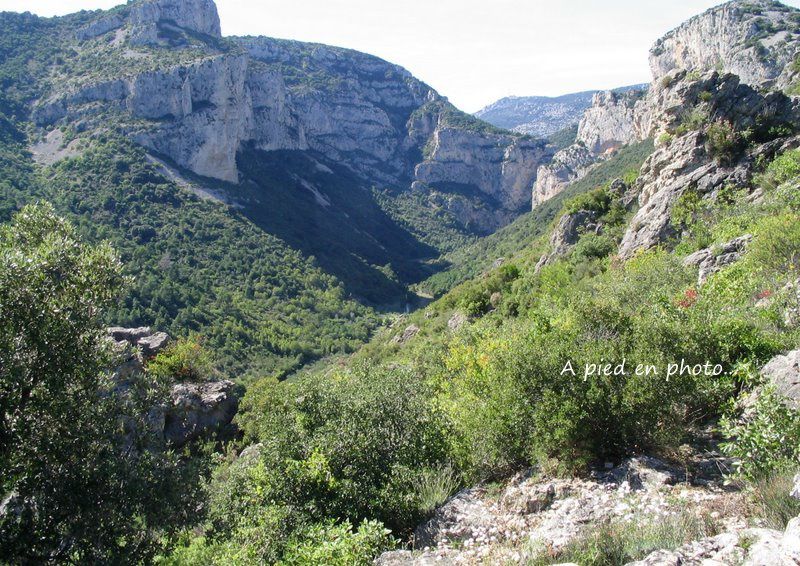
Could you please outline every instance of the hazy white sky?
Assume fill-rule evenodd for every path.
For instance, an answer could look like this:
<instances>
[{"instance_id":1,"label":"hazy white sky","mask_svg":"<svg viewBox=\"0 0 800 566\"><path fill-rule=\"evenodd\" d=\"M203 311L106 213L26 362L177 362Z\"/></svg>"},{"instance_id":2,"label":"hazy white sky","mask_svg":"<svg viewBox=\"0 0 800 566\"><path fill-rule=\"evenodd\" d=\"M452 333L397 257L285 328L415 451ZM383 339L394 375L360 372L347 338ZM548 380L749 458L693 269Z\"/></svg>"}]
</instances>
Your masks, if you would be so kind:
<instances>
[{"instance_id":1,"label":"hazy white sky","mask_svg":"<svg viewBox=\"0 0 800 566\"><path fill-rule=\"evenodd\" d=\"M458 107L471 112L506 95L556 95L575 91L606 88L650 81L646 52L657 38L689 17L721 2L715 0L322 0L217 0L224 35L261 35L317 42L347 47L374 54L401 65L451 99ZM84 9L110 8L121 0L0 0L0 11L30 11L44 16L60 15ZM800 0L788 0L787 4L800 7Z\"/></svg>"}]
</instances>

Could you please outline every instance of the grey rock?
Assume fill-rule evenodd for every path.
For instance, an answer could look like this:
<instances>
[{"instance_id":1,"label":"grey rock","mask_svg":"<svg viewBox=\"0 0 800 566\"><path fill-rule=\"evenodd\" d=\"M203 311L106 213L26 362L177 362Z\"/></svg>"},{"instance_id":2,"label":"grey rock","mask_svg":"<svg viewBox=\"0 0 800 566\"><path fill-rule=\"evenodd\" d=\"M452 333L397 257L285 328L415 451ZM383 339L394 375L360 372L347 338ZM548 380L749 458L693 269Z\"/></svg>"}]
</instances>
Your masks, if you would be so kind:
<instances>
[{"instance_id":1,"label":"grey rock","mask_svg":"<svg viewBox=\"0 0 800 566\"><path fill-rule=\"evenodd\" d=\"M106 332L116 341L125 341L134 344L136 343L142 338L152 335L152 331L150 327L125 328L123 327L109 327Z\"/></svg>"},{"instance_id":2,"label":"grey rock","mask_svg":"<svg viewBox=\"0 0 800 566\"><path fill-rule=\"evenodd\" d=\"M683 264L686 266L698 267L699 271L698 278L698 284L703 284L711 274L715 273L741 259L745 251L747 246L752 239L752 235L746 234L725 243L700 250L691 254L684 259Z\"/></svg>"},{"instance_id":3,"label":"grey rock","mask_svg":"<svg viewBox=\"0 0 800 566\"><path fill-rule=\"evenodd\" d=\"M407 326L401 334L397 335L392 339L392 343L399 344L403 344L407 342L413 338L421 330L418 326L414 324Z\"/></svg>"},{"instance_id":4,"label":"grey rock","mask_svg":"<svg viewBox=\"0 0 800 566\"><path fill-rule=\"evenodd\" d=\"M147 336L138 339L136 343L142 350L142 355L146 358L153 357L163 350L169 343L170 339L169 335L163 332L159 332L154 334Z\"/></svg>"},{"instance_id":5,"label":"grey rock","mask_svg":"<svg viewBox=\"0 0 800 566\"><path fill-rule=\"evenodd\" d=\"M793 479L793 488L790 494L793 498L800 499L800 474L797 474Z\"/></svg>"},{"instance_id":6,"label":"grey rock","mask_svg":"<svg viewBox=\"0 0 800 566\"><path fill-rule=\"evenodd\" d=\"M638 139L635 123L635 106L637 101L641 99L644 93L639 90L632 90L622 93L611 91L606 91L595 94L592 105L584 114L579 124L576 141L583 144L593 155L599 155L618 148Z\"/></svg>"},{"instance_id":7,"label":"grey rock","mask_svg":"<svg viewBox=\"0 0 800 566\"><path fill-rule=\"evenodd\" d=\"M455 312L449 319L447 324L450 331L455 332L459 330L464 324L468 322L468 317L464 314L459 312Z\"/></svg>"},{"instance_id":8,"label":"grey rock","mask_svg":"<svg viewBox=\"0 0 800 566\"><path fill-rule=\"evenodd\" d=\"M283 150L312 151L347 167L372 184L430 191L444 208L477 233L488 233L511 221L520 212L530 206L531 191L539 165L551 160L553 149L543 141L483 128L452 127L446 117L455 110L435 91L402 68L372 56L340 48L259 37L230 38L240 48L220 51L210 39L195 59L176 65L142 70L125 76L51 86L52 95L36 103L31 116L41 126L81 122L86 128L101 127L106 110L119 114L129 137L146 148L199 175L233 183L241 181L236 154L245 146L264 151ZM132 44L158 42L164 25L218 37L218 17L210 0L156 0L133 5L127 23ZM304 76L282 70L302 66L313 86L304 83ZM465 187L471 198L447 187Z\"/></svg>"},{"instance_id":9,"label":"grey rock","mask_svg":"<svg viewBox=\"0 0 800 566\"><path fill-rule=\"evenodd\" d=\"M118 29L123 26L124 22L123 18L117 14L100 19L80 29L76 33L76 38L80 41L85 41L105 34L111 31Z\"/></svg>"},{"instance_id":10,"label":"grey rock","mask_svg":"<svg viewBox=\"0 0 800 566\"><path fill-rule=\"evenodd\" d=\"M597 222L597 212L581 210L576 212L563 215L551 235L549 245L551 250L541 257L536 267L537 271L546 265L567 254L578 241L583 233L599 231L601 227Z\"/></svg>"},{"instance_id":11,"label":"grey rock","mask_svg":"<svg viewBox=\"0 0 800 566\"><path fill-rule=\"evenodd\" d=\"M582 178L596 161L596 157L582 144L574 144L556 153L550 163L538 167L532 198L532 207L534 208L552 198L564 190L570 184Z\"/></svg>"},{"instance_id":12,"label":"grey rock","mask_svg":"<svg viewBox=\"0 0 800 566\"><path fill-rule=\"evenodd\" d=\"M679 69L704 71L721 68L739 76L743 82L754 85L769 84L782 88L791 84L795 77L790 65L800 45L793 26L795 21L789 16L798 13L796 9L768 0L738 0L720 5L692 18L657 41L650 51L650 65L655 81L659 81L672 70Z\"/></svg>"},{"instance_id":13,"label":"grey rock","mask_svg":"<svg viewBox=\"0 0 800 566\"><path fill-rule=\"evenodd\" d=\"M148 44L159 43L159 26L183 29L215 37L221 37L221 28L216 6L212 0L146 0L133 5L129 18L132 29L130 40L133 44Z\"/></svg>"},{"instance_id":14,"label":"grey rock","mask_svg":"<svg viewBox=\"0 0 800 566\"><path fill-rule=\"evenodd\" d=\"M679 468L670 465L659 459L647 456L637 456L626 460L607 474L607 477L619 483L627 481L632 489L655 489L667 485L673 485L685 479L685 474Z\"/></svg>"},{"instance_id":15,"label":"grey rock","mask_svg":"<svg viewBox=\"0 0 800 566\"><path fill-rule=\"evenodd\" d=\"M786 400L787 404L795 408L800 408L800 350L794 350L784 355L777 356L772 359L762 368L761 373L766 383L772 386L777 394L778 394Z\"/></svg>"},{"instance_id":16,"label":"grey rock","mask_svg":"<svg viewBox=\"0 0 800 566\"><path fill-rule=\"evenodd\" d=\"M183 383L174 385L171 392L171 403L165 410L163 435L166 442L175 447L180 447L203 434L227 425L231 422L238 408L238 399L235 394L235 384L229 380L203 383Z\"/></svg>"}]
</instances>

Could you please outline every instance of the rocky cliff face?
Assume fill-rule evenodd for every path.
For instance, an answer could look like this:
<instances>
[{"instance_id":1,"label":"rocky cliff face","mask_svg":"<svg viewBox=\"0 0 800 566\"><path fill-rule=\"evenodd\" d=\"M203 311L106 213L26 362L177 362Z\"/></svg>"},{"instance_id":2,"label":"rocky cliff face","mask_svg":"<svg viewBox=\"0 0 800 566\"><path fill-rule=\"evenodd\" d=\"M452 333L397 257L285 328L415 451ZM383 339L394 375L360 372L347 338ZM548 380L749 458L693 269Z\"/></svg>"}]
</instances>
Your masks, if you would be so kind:
<instances>
[{"instance_id":1,"label":"rocky cliff face","mask_svg":"<svg viewBox=\"0 0 800 566\"><path fill-rule=\"evenodd\" d=\"M610 91L598 92L593 96L592 105L583 115L579 124L576 142L555 154L551 163L541 166L538 170L532 198L532 206L535 207L563 191L569 184L582 178L599 158L610 153L631 142L647 138L640 132L645 126L641 123L646 113L643 98L644 92L640 90L629 90L622 93Z\"/></svg>"},{"instance_id":2,"label":"rocky cliff face","mask_svg":"<svg viewBox=\"0 0 800 566\"><path fill-rule=\"evenodd\" d=\"M100 53L111 60L130 60L121 76L100 76L68 89L51 83L48 96L40 100L32 114L37 124L46 127L72 122L84 129L101 126L111 115L135 141L197 174L233 183L241 181L236 157L244 146L268 151L281 150L311 151L350 168L372 185L397 188L432 185L466 186L482 199L481 209L490 204L482 223L492 230L528 206L537 167L550 156L543 143L522 140L458 112L432 89L401 68L369 55L334 47L265 38L233 38L221 40L219 18L211 0L147 0L113 14L101 16L78 32L76 49ZM152 59L152 50L168 46L180 51L180 61L171 65ZM155 59L171 59L166 51Z\"/></svg>"},{"instance_id":3,"label":"rocky cliff face","mask_svg":"<svg viewBox=\"0 0 800 566\"><path fill-rule=\"evenodd\" d=\"M622 146L637 140L636 117L635 108L637 103L642 97L644 91L634 90L622 94L609 91L597 93L593 98L592 106L586 111L580 121L576 141L583 144L592 154L598 155L615 150Z\"/></svg>"},{"instance_id":4,"label":"rocky cliff face","mask_svg":"<svg viewBox=\"0 0 800 566\"><path fill-rule=\"evenodd\" d=\"M753 85L768 84L784 89L795 81L796 71L790 64L794 61L800 42L797 33L800 28L800 11L769 0L736 0L711 9L689 20L656 42L650 52L650 64L655 81L659 80L671 71L678 69L704 71L715 69L730 72L739 76L742 82Z\"/></svg>"},{"instance_id":5,"label":"rocky cliff face","mask_svg":"<svg viewBox=\"0 0 800 566\"><path fill-rule=\"evenodd\" d=\"M796 145L796 138L784 138L772 134L774 127L794 123L800 118L797 102L776 91L764 95L744 84L735 75L710 72L697 80L683 71L671 75L651 93L651 131L660 138L659 146L643 165L638 182L640 208L630 223L619 248L619 255L625 259L632 257L638 250L650 248L662 242L672 234L670 216L673 205L686 191L695 191L703 198L713 198L721 187L746 187L753 173L755 160L771 157L777 152ZM712 128L731 142L724 149L712 141ZM748 130L753 141L748 147L744 147L742 135Z\"/></svg>"},{"instance_id":6,"label":"rocky cliff face","mask_svg":"<svg viewBox=\"0 0 800 566\"><path fill-rule=\"evenodd\" d=\"M586 110L592 106L594 97L599 91L585 91L553 97L541 96L512 96L501 99L476 112L476 116L496 126L539 137L545 137L578 123ZM648 86L640 84L613 89L615 93L623 93L630 90L640 90Z\"/></svg>"}]
</instances>

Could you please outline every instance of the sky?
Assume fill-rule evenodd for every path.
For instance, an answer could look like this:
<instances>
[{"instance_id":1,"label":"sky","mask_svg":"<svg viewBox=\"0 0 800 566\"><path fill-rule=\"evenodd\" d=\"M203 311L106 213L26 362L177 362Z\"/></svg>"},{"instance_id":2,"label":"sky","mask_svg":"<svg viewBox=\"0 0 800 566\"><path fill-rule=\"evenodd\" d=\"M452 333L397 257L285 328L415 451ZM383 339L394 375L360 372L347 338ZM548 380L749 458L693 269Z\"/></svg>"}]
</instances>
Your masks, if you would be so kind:
<instances>
[{"instance_id":1,"label":"sky","mask_svg":"<svg viewBox=\"0 0 800 566\"><path fill-rule=\"evenodd\" d=\"M557 95L585 90L604 89L650 81L647 53L654 40L692 16L721 2L717 0L217 0L223 35L261 35L336 45L374 54L406 68L465 111L473 112L504 96ZM85 9L108 9L121 0L0 0L0 11L29 11L44 16L61 15ZM800 0L790 0L784 3L800 8Z\"/></svg>"}]
</instances>

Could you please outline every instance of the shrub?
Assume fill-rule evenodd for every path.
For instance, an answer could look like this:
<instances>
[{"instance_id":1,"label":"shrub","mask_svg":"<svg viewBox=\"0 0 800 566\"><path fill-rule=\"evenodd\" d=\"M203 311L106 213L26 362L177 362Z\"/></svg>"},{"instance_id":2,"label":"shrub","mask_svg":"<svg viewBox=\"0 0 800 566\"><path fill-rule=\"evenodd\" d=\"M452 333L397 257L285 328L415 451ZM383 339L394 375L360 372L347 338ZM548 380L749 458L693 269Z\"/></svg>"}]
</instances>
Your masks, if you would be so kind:
<instances>
[{"instance_id":1,"label":"shrub","mask_svg":"<svg viewBox=\"0 0 800 566\"><path fill-rule=\"evenodd\" d=\"M565 204L565 212L571 214L583 210L601 213L608 211L613 199L606 188L598 188L591 191L576 196Z\"/></svg>"},{"instance_id":2,"label":"shrub","mask_svg":"<svg viewBox=\"0 0 800 566\"><path fill-rule=\"evenodd\" d=\"M737 477L753 481L762 479L784 470L796 468L800 457L800 412L787 407L769 388L765 388L760 394L751 412L745 420L740 421L731 415L722 421L721 426L724 435L729 439L722 447L725 453L736 459L735 472Z\"/></svg>"},{"instance_id":3,"label":"shrub","mask_svg":"<svg viewBox=\"0 0 800 566\"><path fill-rule=\"evenodd\" d=\"M380 552L392 547L395 543L387 529L378 521L363 521L355 532L348 522L337 524L330 522L315 525L305 530L289 544L281 564L288 566L302 566L315 564L335 566L369 566Z\"/></svg>"},{"instance_id":4,"label":"shrub","mask_svg":"<svg viewBox=\"0 0 800 566\"><path fill-rule=\"evenodd\" d=\"M459 488L461 484L458 474L450 464L446 464L435 467L422 470L417 479L415 491L419 499L419 508L424 514L428 515L450 498Z\"/></svg>"},{"instance_id":5,"label":"shrub","mask_svg":"<svg viewBox=\"0 0 800 566\"><path fill-rule=\"evenodd\" d=\"M758 183L768 189L774 189L786 182L800 177L800 150L790 150L775 158L767 167L766 171L756 179Z\"/></svg>"},{"instance_id":6,"label":"shrub","mask_svg":"<svg viewBox=\"0 0 800 566\"><path fill-rule=\"evenodd\" d=\"M194 337L187 339L181 339L168 347L147 363L147 372L157 377L180 381L204 381L210 379L214 374L214 367L210 353L202 345L198 337Z\"/></svg>"},{"instance_id":7,"label":"shrub","mask_svg":"<svg viewBox=\"0 0 800 566\"><path fill-rule=\"evenodd\" d=\"M756 517L764 520L768 528L779 530L784 530L789 521L800 514L800 501L790 495L794 484L793 479L797 470L790 468L774 474L766 478L761 478L754 483L751 497L753 506L752 514Z\"/></svg>"},{"instance_id":8,"label":"shrub","mask_svg":"<svg viewBox=\"0 0 800 566\"><path fill-rule=\"evenodd\" d=\"M742 138L740 134L736 132L732 124L722 121L717 121L708 126L705 133L706 137L706 147L709 153L715 160L721 164L730 164L737 158L742 149Z\"/></svg>"}]
</instances>

